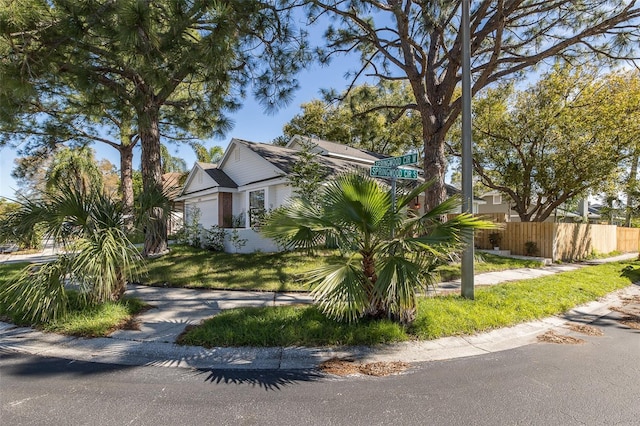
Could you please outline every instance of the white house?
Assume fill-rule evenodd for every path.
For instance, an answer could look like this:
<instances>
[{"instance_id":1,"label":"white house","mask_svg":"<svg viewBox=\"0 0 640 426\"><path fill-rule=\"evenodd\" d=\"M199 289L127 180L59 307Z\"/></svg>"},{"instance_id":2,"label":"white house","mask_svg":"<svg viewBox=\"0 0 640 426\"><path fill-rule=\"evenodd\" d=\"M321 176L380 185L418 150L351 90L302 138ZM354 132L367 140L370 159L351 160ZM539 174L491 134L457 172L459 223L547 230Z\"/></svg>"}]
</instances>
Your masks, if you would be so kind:
<instances>
[{"instance_id":1,"label":"white house","mask_svg":"<svg viewBox=\"0 0 640 426\"><path fill-rule=\"evenodd\" d=\"M331 175L355 168L368 169L376 161L386 156L327 141L296 136L284 147L268 144L251 142L233 138L218 165L196 162L187 178L182 193L176 200L184 202L185 222L188 223L194 208L199 209L200 215L199 223L206 229L215 225L225 228L236 228L240 238L247 239L246 245L238 250L227 240L225 244L225 251L251 252L258 250L269 252L279 250L273 241L264 238L252 229L264 213L282 205L292 196L292 189L288 184L287 176L298 159L300 151L307 145L312 146L311 151L317 154L316 159ZM456 191L453 187L447 187L448 193ZM476 200L473 210L477 210L477 202L483 200ZM424 204L418 200L418 204Z\"/></svg>"},{"instance_id":2,"label":"white house","mask_svg":"<svg viewBox=\"0 0 640 426\"><path fill-rule=\"evenodd\" d=\"M239 251L252 252L256 250L273 251L279 250L272 241L263 238L251 228L265 212L281 206L292 194L292 189L288 184L286 177L295 163L305 142L302 138L294 137L286 147L251 142L233 138L218 165L196 162L188 176L181 194L176 200L184 202L185 214L185 221L189 221L194 208L198 208L200 213L200 223L205 229L215 225L225 228L237 227L241 238L247 239L247 244ZM330 142L305 138L314 145L313 151L318 153L317 159L321 165L335 173L359 166L368 167L381 156ZM225 245L225 250L234 251L231 245L228 241Z\"/></svg>"}]
</instances>

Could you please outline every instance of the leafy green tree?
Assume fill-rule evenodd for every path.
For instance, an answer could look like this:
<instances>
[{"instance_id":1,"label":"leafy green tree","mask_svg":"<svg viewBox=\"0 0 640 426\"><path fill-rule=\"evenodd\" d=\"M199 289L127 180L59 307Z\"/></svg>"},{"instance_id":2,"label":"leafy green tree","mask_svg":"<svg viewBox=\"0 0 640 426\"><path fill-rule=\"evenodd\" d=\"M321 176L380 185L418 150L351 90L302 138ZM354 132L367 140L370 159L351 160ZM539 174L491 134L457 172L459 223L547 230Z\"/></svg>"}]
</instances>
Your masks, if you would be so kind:
<instances>
[{"instance_id":1,"label":"leafy green tree","mask_svg":"<svg viewBox=\"0 0 640 426\"><path fill-rule=\"evenodd\" d=\"M610 90L606 78L598 78L593 70L586 68L557 67L536 84L521 93L506 87L488 91L486 95L475 102L474 137L474 167L483 185L508 195L512 201L512 207L519 215L522 221L543 221L551 215L557 207L575 198L599 192L617 178L621 164L628 152L629 138L630 127L624 125L631 117L625 116L626 105L613 102L618 96Z\"/></svg>"},{"instance_id":2,"label":"leafy green tree","mask_svg":"<svg viewBox=\"0 0 640 426\"><path fill-rule=\"evenodd\" d=\"M0 146L7 145L17 148L19 154L29 160L19 163L13 173L18 180L26 180L30 185L37 177L37 167L45 166L51 156L61 149L68 148L80 148L96 143L106 144L117 150L120 158L119 189L125 211L131 212L133 205L132 175L133 171L133 150L140 139L131 125L131 111L129 106L110 101L97 91L83 97L76 95L65 98L47 86L41 86L38 91L18 105L7 103L4 108L0 108ZM116 187L109 181L109 188Z\"/></svg>"},{"instance_id":3,"label":"leafy green tree","mask_svg":"<svg viewBox=\"0 0 640 426\"><path fill-rule=\"evenodd\" d=\"M386 109L385 105L413 102L411 90L407 85L396 82L383 82L378 86L362 85L340 95L341 102L315 100L301 105L302 112L291 119L283 128L284 139L287 140L296 135L311 137L337 142L358 148L389 155L400 155L410 150L421 150L422 146L418 119L415 115L394 109Z\"/></svg>"},{"instance_id":4,"label":"leafy green tree","mask_svg":"<svg viewBox=\"0 0 640 426\"><path fill-rule=\"evenodd\" d=\"M0 289L0 300L19 316L29 321L46 322L57 318L66 312L69 301L65 281L78 285L86 303L96 303L120 299L126 290L126 284L135 278L141 257L138 250L127 238L123 230L123 216L120 204L91 187L87 193L74 186L64 183L40 197L20 200L20 209L10 214L7 224L12 227L17 235L26 235L39 226L43 229L45 237L54 239L65 250L54 261L35 269L31 265L25 268L19 276Z\"/></svg>"},{"instance_id":5,"label":"leafy green tree","mask_svg":"<svg viewBox=\"0 0 640 426\"><path fill-rule=\"evenodd\" d=\"M392 0L385 2L370 0L346 0L342 1L308 0L310 21L326 23L322 18L327 16L331 19L325 32L326 46L320 57L328 61L334 56L351 53L360 56L361 66L351 72L351 85L355 85L358 79L367 77L383 81L405 81L413 92L413 101L384 106L400 112L411 111L420 121L421 140L424 147L424 171L427 179L435 179L435 183L426 193L426 206L430 209L446 198L444 179L446 170L445 141L463 106L457 91L461 80L462 53L460 7L461 1L436 1ZM599 0L553 0L542 2L534 0L495 1L494 0L471 1L470 27L473 93L509 78L516 78L549 58L561 57L582 62L636 57L638 42L638 23L640 8L636 1L618 0L604 2Z\"/></svg>"},{"instance_id":6,"label":"leafy green tree","mask_svg":"<svg viewBox=\"0 0 640 426\"><path fill-rule=\"evenodd\" d=\"M330 172L318 161L317 154L313 152L314 144L303 140L302 145L302 150L297 154L297 158L287 176L288 183L293 188L296 195L306 199L313 203L317 203L322 194L321 186Z\"/></svg>"},{"instance_id":7,"label":"leafy green tree","mask_svg":"<svg viewBox=\"0 0 640 426\"><path fill-rule=\"evenodd\" d=\"M290 26L290 9L259 0L218 2L176 0L143 1L125 0L116 2L56 0L52 1L31 0L23 2L11 2L1 11L0 20L3 42L0 46L4 58L0 70L6 90L0 91L0 104L10 105L2 112L2 116L15 117L25 103L39 93L57 91L62 98L99 92L99 98L130 106L132 125L142 147L142 175L145 192L162 192L161 135L169 135L177 140L223 133L231 127L224 114L238 107L238 96L244 96L246 88L251 84L254 94L268 110L273 110L290 99L298 82L289 77L307 62L303 35L295 33ZM166 252L166 222L161 209L150 209L152 231L146 234L144 255Z\"/></svg>"},{"instance_id":8,"label":"leafy green tree","mask_svg":"<svg viewBox=\"0 0 640 426\"><path fill-rule=\"evenodd\" d=\"M433 281L435 267L441 259L461 247L462 233L491 225L465 213L443 224L438 218L457 207L458 201L452 198L422 215L416 215L408 206L430 183L420 185L408 194L399 196L394 207L389 191L372 178L358 174L346 174L328 183L318 205L304 198L295 198L290 205L275 211L261 229L264 235L277 240L286 247L309 249L322 246L328 237L336 242L345 254L340 261L309 272L309 284L313 286L312 293L320 307L329 317L339 320L353 322L364 316L373 317L392 317L404 323L413 321L416 305L416 293Z\"/></svg>"},{"instance_id":9,"label":"leafy green tree","mask_svg":"<svg viewBox=\"0 0 640 426\"><path fill-rule=\"evenodd\" d=\"M626 199L624 210L624 226L628 227L632 226L633 218L639 214L640 186L637 178L640 154L640 71L634 71L614 72L604 77L602 83L605 87L602 103L603 110L601 117L603 123L619 131L617 137L624 142L622 147L625 157L620 165L619 179L609 188L605 192L608 197L616 197L620 194L624 194Z\"/></svg>"}]
</instances>

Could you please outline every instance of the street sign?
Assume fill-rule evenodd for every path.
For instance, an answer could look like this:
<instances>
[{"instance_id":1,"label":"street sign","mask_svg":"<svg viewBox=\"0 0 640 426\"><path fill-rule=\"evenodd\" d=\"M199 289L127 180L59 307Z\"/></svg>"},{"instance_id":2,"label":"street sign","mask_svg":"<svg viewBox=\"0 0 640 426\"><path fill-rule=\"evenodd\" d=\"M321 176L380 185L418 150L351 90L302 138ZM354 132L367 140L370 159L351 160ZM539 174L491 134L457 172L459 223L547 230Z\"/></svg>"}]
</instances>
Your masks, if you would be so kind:
<instances>
[{"instance_id":1,"label":"street sign","mask_svg":"<svg viewBox=\"0 0 640 426\"><path fill-rule=\"evenodd\" d=\"M392 157L379 160L374 162L374 166L385 167L396 167L405 165L418 164L418 153L413 153L397 157Z\"/></svg>"},{"instance_id":2,"label":"street sign","mask_svg":"<svg viewBox=\"0 0 640 426\"><path fill-rule=\"evenodd\" d=\"M394 168L374 166L370 170L370 176L375 177L393 178L400 179L418 179L418 170L408 169Z\"/></svg>"}]
</instances>

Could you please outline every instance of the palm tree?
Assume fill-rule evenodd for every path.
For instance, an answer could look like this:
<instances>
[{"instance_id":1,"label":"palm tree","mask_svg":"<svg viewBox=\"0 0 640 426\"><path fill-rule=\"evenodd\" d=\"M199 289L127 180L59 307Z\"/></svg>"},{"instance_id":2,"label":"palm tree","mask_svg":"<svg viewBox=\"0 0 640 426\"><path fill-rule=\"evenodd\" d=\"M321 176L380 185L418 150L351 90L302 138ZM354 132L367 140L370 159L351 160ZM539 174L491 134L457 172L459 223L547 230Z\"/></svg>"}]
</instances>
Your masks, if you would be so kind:
<instances>
[{"instance_id":1,"label":"palm tree","mask_svg":"<svg viewBox=\"0 0 640 426\"><path fill-rule=\"evenodd\" d=\"M309 272L308 283L313 288L312 293L321 310L330 317L342 321L353 322L364 316L376 318L386 316L404 323L412 322L415 313L417 292L426 288L434 280L434 269L441 260L462 247L462 235L479 228L490 228L491 224L466 214L459 215L449 221L441 222L439 218L457 208L458 200L451 198L421 216L407 206L432 183L421 184L407 194L399 196L394 207L390 193L371 177L354 173L343 175L328 183L318 205L303 198L294 198L290 204L272 213L262 230L264 235L275 239L287 248L311 249L322 246L328 239L336 241L344 255L337 261Z\"/></svg>"},{"instance_id":2,"label":"palm tree","mask_svg":"<svg viewBox=\"0 0 640 426\"><path fill-rule=\"evenodd\" d=\"M67 186L71 186L85 194L93 190L101 191L103 186L103 177L98 165L94 157L94 153L92 149L86 146L76 148L66 147L56 152L50 165L49 166L45 175L46 189L49 191L62 185Z\"/></svg>"},{"instance_id":3,"label":"palm tree","mask_svg":"<svg viewBox=\"0 0 640 426\"><path fill-rule=\"evenodd\" d=\"M214 146L207 149L204 145L196 142L192 142L191 145L196 155L198 161L208 163L217 163L221 160L224 155L224 149L219 146Z\"/></svg>"},{"instance_id":4,"label":"palm tree","mask_svg":"<svg viewBox=\"0 0 640 426\"><path fill-rule=\"evenodd\" d=\"M0 290L0 299L11 311L19 313L25 319L38 322L47 322L65 313L68 301L65 283L78 284L85 303L98 303L110 300L119 300L125 292L127 282L135 279L141 257L139 252L123 232L124 218L120 204L112 200L100 191L90 189L86 192L72 184L62 183L37 199L24 199L20 201L21 207L11 215L8 222L17 234L27 233L39 226L44 232L45 238L50 238L62 245L63 253L52 262L38 268L26 267L19 276Z\"/></svg>"}]
</instances>

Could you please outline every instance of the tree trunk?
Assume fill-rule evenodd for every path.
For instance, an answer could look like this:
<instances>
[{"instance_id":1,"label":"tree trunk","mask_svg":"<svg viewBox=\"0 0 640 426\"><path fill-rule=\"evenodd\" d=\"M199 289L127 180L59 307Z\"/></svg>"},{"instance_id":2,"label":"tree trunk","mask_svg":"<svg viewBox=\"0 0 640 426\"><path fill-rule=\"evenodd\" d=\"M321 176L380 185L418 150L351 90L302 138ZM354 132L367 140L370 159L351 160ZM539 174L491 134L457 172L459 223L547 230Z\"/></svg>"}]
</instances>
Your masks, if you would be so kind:
<instances>
[{"instance_id":1,"label":"tree trunk","mask_svg":"<svg viewBox=\"0 0 640 426\"><path fill-rule=\"evenodd\" d=\"M112 290L111 299L113 301L117 301L121 299L126 291L126 281L122 269L118 268L116 272L116 287Z\"/></svg>"},{"instance_id":2,"label":"tree trunk","mask_svg":"<svg viewBox=\"0 0 640 426\"><path fill-rule=\"evenodd\" d=\"M424 167L425 181L433 180L433 184L425 191L425 211L429 211L437 206L447 198L445 182L445 178L447 163L444 147L445 132L442 130L442 126L438 126L440 130L434 132L430 130L435 127L437 117L422 117L423 128L424 152Z\"/></svg>"},{"instance_id":3,"label":"tree trunk","mask_svg":"<svg viewBox=\"0 0 640 426\"><path fill-rule=\"evenodd\" d=\"M132 161L133 163L133 145L129 144L125 145L120 145L120 172L123 212L125 219L125 228L129 231L133 228L134 220L134 211L133 170Z\"/></svg>"},{"instance_id":4,"label":"tree trunk","mask_svg":"<svg viewBox=\"0 0 640 426\"><path fill-rule=\"evenodd\" d=\"M143 191L153 194L162 194L162 175L158 107L154 105L146 105L142 111L138 111L139 133L142 150L142 169ZM148 211L149 217L146 223L144 248L142 255L146 257L153 257L161 255L168 251L167 238L167 221L164 210L158 206L153 206Z\"/></svg>"}]
</instances>

